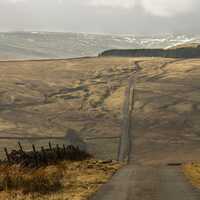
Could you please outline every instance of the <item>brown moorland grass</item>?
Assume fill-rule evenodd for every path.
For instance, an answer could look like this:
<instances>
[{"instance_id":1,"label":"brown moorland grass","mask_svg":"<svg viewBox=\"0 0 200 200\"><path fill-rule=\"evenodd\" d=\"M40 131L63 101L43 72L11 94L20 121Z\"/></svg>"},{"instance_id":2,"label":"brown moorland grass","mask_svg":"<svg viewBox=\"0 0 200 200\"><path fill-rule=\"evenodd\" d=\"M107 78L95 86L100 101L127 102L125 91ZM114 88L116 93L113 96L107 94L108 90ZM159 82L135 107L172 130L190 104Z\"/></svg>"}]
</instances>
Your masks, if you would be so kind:
<instances>
[{"instance_id":1,"label":"brown moorland grass","mask_svg":"<svg viewBox=\"0 0 200 200\"><path fill-rule=\"evenodd\" d=\"M22 168L18 166L0 166L0 200L30 200L34 199L39 200L44 200L48 199L53 200L63 200L61 199L69 200L81 200L88 199L89 196L98 190L98 188L110 178L121 166L119 163L112 161L109 162L99 161L91 159L92 160L78 161L74 162L68 161L64 161L59 163L59 164L42 167L38 169Z\"/></svg>"}]
</instances>

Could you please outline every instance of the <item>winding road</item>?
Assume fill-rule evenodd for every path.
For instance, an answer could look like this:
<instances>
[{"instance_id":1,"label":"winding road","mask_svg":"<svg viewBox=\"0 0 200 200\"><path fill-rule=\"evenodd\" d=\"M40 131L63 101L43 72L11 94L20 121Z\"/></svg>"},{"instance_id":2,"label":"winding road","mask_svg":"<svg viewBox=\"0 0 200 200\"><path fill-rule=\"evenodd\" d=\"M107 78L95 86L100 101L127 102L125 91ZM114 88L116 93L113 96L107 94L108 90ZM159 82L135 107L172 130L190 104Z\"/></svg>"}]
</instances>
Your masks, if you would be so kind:
<instances>
[{"instance_id":1,"label":"winding road","mask_svg":"<svg viewBox=\"0 0 200 200\"><path fill-rule=\"evenodd\" d=\"M153 61L149 67L149 60L147 63L135 62L135 67L137 74L137 80L132 76L129 81L125 96L123 115L124 115L123 132L121 139L119 151L119 160L129 160L128 165L123 168L105 185L90 199L93 200L200 200L200 192L192 186L183 174L181 165L187 162L199 160L200 150L200 137L199 133L200 129L199 123L200 101L200 96L198 91L200 80L200 59L187 60L173 59L161 64L157 61Z\"/></svg>"}]
</instances>

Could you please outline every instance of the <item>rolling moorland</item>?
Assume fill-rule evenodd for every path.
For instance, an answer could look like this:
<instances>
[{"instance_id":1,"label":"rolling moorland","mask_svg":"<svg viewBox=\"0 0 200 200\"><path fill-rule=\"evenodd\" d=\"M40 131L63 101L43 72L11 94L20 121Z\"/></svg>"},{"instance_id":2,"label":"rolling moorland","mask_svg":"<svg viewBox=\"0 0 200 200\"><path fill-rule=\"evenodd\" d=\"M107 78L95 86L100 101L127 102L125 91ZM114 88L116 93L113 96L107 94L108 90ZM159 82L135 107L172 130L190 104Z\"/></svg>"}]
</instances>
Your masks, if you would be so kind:
<instances>
[{"instance_id":1,"label":"rolling moorland","mask_svg":"<svg viewBox=\"0 0 200 200\"><path fill-rule=\"evenodd\" d=\"M59 60L40 61L6 62L0 62L0 69L1 78L0 89L0 128L1 136L12 137L18 136L21 137L28 136L32 137L49 136L65 136L66 132L69 128L75 129L83 138L90 137L105 137L110 136L114 137L120 135L120 114L123 101L124 89L128 78L134 69L131 59L118 58L114 59L102 58L89 58L87 59ZM110 152L107 148L111 148L114 153L113 157L116 158L116 149L119 141L112 140L113 145L106 144L99 154ZM12 141L6 141L7 145L13 146ZM2 145L4 146L6 140L2 140ZM94 147L99 151L95 143ZM98 141L101 143L106 141Z\"/></svg>"},{"instance_id":2,"label":"rolling moorland","mask_svg":"<svg viewBox=\"0 0 200 200\"><path fill-rule=\"evenodd\" d=\"M22 136L65 136L67 129L72 128L83 138L119 137L121 133L121 123L124 94L129 78L137 71L135 78L136 85L135 90L135 99L132 123L132 147L130 163L133 171L129 178L134 179L134 190L127 191L140 200L164 199L167 193L173 195L174 179L166 179L172 173L177 182L177 171L170 171L167 166L171 163L185 163L199 160L200 150L199 146L200 142L199 135L200 128L199 123L200 101L199 89L200 59L196 58L176 58L144 57L105 57L59 60L33 61L14 61L0 62L0 134L5 137ZM89 142L90 151L97 157L115 159L117 154L118 144L118 139L102 139ZM14 146L14 141L2 140L0 145L1 149L6 146L10 147ZM116 199L120 199L119 191L115 191ZM181 199L177 193L177 199Z\"/></svg>"}]
</instances>

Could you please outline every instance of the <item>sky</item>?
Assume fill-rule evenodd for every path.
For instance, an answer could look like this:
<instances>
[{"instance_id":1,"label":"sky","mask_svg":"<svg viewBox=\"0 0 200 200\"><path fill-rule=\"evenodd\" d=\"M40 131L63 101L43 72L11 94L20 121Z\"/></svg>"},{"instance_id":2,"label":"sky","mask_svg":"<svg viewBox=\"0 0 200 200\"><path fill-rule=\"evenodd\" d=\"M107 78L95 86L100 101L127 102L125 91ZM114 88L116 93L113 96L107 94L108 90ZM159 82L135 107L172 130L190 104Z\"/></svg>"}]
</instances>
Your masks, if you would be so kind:
<instances>
[{"instance_id":1,"label":"sky","mask_svg":"<svg viewBox=\"0 0 200 200\"><path fill-rule=\"evenodd\" d=\"M199 34L200 30L199 22L200 16L200 0L0 0L0 31L50 31L54 32L58 31L67 32L81 32L104 33L115 33L148 34L177 33L184 33Z\"/></svg>"}]
</instances>

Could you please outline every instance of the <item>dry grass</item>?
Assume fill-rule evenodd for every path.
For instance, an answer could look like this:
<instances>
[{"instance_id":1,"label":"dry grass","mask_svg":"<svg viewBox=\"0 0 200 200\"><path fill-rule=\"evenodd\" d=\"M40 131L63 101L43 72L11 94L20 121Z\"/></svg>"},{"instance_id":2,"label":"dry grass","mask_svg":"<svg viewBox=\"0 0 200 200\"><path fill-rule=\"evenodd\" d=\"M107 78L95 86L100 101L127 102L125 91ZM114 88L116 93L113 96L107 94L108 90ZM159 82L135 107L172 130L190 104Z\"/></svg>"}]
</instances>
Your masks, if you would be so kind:
<instances>
[{"instance_id":1,"label":"dry grass","mask_svg":"<svg viewBox=\"0 0 200 200\"><path fill-rule=\"evenodd\" d=\"M106 163L102 161L90 160L74 162L65 161L60 163L55 166L54 165L40 168L33 170L24 168L24 170L18 166L1 166L0 173L0 200L30 200L28 199L45 200L47 199L54 200L68 199L73 200L81 200L88 199L89 196L98 190L98 189L103 183L107 182L110 177L122 166L116 162L110 162Z\"/></svg>"},{"instance_id":2,"label":"dry grass","mask_svg":"<svg viewBox=\"0 0 200 200\"><path fill-rule=\"evenodd\" d=\"M28 169L23 169L18 166L12 166L8 167L6 166L2 166L0 170L1 170L0 183L0 190L6 191L10 190L21 190L25 193L38 192L42 194L44 194L50 192L55 191L61 188L61 181L63 177L63 171L58 169L58 167L53 167L41 168L36 170Z\"/></svg>"},{"instance_id":3,"label":"dry grass","mask_svg":"<svg viewBox=\"0 0 200 200\"><path fill-rule=\"evenodd\" d=\"M200 163L192 163L184 165L183 169L186 176L191 182L194 186L199 188L200 190Z\"/></svg>"}]
</instances>

